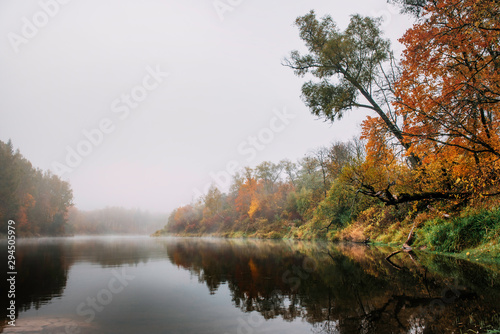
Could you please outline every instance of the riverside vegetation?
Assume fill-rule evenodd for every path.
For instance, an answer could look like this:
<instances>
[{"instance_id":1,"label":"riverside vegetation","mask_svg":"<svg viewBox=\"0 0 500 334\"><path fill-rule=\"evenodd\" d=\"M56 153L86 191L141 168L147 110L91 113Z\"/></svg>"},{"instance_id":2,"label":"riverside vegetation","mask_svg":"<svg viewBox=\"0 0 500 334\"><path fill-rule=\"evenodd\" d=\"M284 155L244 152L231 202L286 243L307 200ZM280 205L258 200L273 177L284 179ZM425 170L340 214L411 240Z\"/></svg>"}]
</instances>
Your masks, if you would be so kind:
<instances>
[{"instance_id":1,"label":"riverside vegetation","mask_svg":"<svg viewBox=\"0 0 500 334\"><path fill-rule=\"evenodd\" d=\"M296 24L308 51L305 55L294 51L282 62L300 77L307 75L315 79L303 84L302 97L312 114L326 121L339 122L345 113L365 109L371 114L363 121L361 137L313 150L298 161L263 162L254 168L247 168L235 175L230 189L225 193L214 186L199 200L174 210L168 218L135 211L129 232L145 232L135 225L147 220L153 227L166 220L168 225L154 234L205 235L240 237L343 240L401 245L410 239L414 240L413 247L441 252L453 252L472 259L499 259L500 211L500 8L496 0L394 0L406 14L414 17L415 23L400 39L405 48L401 61L394 57L388 41L383 38L378 19L353 15L346 29L340 30L330 17L318 18L311 12L297 19ZM68 210L73 206L71 186L56 176L35 168L9 143L0 142L0 220L15 219L18 236L62 235L76 233L104 233L125 232L118 222L133 212L114 208L88 213ZM103 220L108 220L104 227L99 225Z\"/></svg>"},{"instance_id":2,"label":"riverside vegetation","mask_svg":"<svg viewBox=\"0 0 500 334\"><path fill-rule=\"evenodd\" d=\"M400 62L392 53L389 41L383 38L379 19L354 15L346 29L341 31L330 17L318 18L311 12L297 19L296 24L308 51L305 55L294 50L283 63L301 77L306 76L316 78L303 84L302 97L312 114L327 121L340 121L345 112L358 112L363 108L370 113L363 122L361 137L347 142L338 142L311 152L299 161L264 162L254 168L248 168L236 175L228 192L223 194L215 185L198 201L176 209L170 216L166 227L155 234L206 235L246 237L347 240L400 244L414 240L413 247L434 251L459 253L470 258L499 259L500 215L499 187L500 157L500 7L497 1L479 0L394 0L404 12L414 18L415 24L399 39L405 48Z\"/></svg>"}]
</instances>

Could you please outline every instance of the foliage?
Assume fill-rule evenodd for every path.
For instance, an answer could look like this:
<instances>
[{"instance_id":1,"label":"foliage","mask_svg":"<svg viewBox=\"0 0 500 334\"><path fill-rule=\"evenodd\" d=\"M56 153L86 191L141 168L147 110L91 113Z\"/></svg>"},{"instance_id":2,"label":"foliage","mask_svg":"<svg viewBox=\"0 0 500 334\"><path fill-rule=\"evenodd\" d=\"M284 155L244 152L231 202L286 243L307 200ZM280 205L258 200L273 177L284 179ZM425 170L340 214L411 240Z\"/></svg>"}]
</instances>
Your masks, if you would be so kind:
<instances>
[{"instance_id":1,"label":"foliage","mask_svg":"<svg viewBox=\"0 0 500 334\"><path fill-rule=\"evenodd\" d=\"M380 28L380 20L356 15L352 16L348 27L341 33L329 15L318 21L313 10L307 15L297 18L296 23L300 31L300 35L310 54L302 55L297 51L292 51L290 58L285 61L285 65L294 69L296 75L303 77L306 73L310 73L319 79L319 82L310 81L305 83L302 88L303 97L306 104L314 115L322 117L329 121L342 118L344 113L355 108L364 108L376 113L384 125L384 130L392 134L403 148L408 149L409 145L405 142L397 123L396 115L393 111L389 101L392 94L392 83L395 75L394 62L389 41L383 38Z\"/></svg>"},{"instance_id":2,"label":"foliage","mask_svg":"<svg viewBox=\"0 0 500 334\"><path fill-rule=\"evenodd\" d=\"M336 179L332 185L325 199L321 201L314 211L314 220L318 220L321 222L329 222L328 228L337 229L344 227L355 219L360 212L374 204L374 200L358 194L349 184L343 183L341 179Z\"/></svg>"},{"instance_id":3,"label":"foliage","mask_svg":"<svg viewBox=\"0 0 500 334\"><path fill-rule=\"evenodd\" d=\"M444 252L459 252L469 248L474 248L482 243L497 242L500 235L500 208L489 210L484 210L477 212L467 212L464 216L446 220L442 219L437 219L423 226L418 232L416 246L430 246L432 250Z\"/></svg>"},{"instance_id":4,"label":"foliage","mask_svg":"<svg viewBox=\"0 0 500 334\"><path fill-rule=\"evenodd\" d=\"M247 167L242 176L236 176L228 194L224 194L213 185L204 197L197 202L176 209L172 212L164 229L156 234L168 233L190 235L212 234L238 236L249 236L271 238L280 238L305 225L305 229L312 229L312 235L326 237L326 228L333 220L336 229L348 223L367 201L356 201L355 192L347 184L343 184L340 178L344 170L357 158L363 158L358 141L333 143L329 148L322 148L312 151L302 159L295 163L286 160L279 163L264 162L252 169Z\"/></svg>"},{"instance_id":5,"label":"foliage","mask_svg":"<svg viewBox=\"0 0 500 334\"><path fill-rule=\"evenodd\" d=\"M429 0L388 0L389 4L390 3L398 4L401 8L402 13L406 13L411 14L417 17L418 17L423 14L422 13L428 1Z\"/></svg>"},{"instance_id":6,"label":"foliage","mask_svg":"<svg viewBox=\"0 0 500 334\"><path fill-rule=\"evenodd\" d=\"M247 236L264 236L271 232L297 238L311 238L349 235L362 237L373 236L380 241L405 241L412 226L417 226L417 245L428 245L440 251L457 251L476 246L488 239L495 243L498 238L498 209L461 212L468 205L473 208L500 194L500 7L498 1L480 0L388 0L401 6L402 11L414 15L416 23L399 40L406 47L399 63L392 54L389 43L383 36L378 19L353 15L345 31L340 30L330 16L318 19L313 11L296 19L299 34L307 49L305 55L293 50L284 63L300 77L312 74L313 80L305 82L302 87L302 97L312 114L330 122L339 121L346 112L363 109L373 112L363 121L360 140L334 144L328 148L318 148L297 162L265 163L239 177L228 194L221 195L222 202L216 218L211 210L188 208L203 213L202 221L214 219L211 231L234 233ZM166 228L167 232L186 233L187 224L174 217Z\"/></svg>"},{"instance_id":7,"label":"foliage","mask_svg":"<svg viewBox=\"0 0 500 334\"><path fill-rule=\"evenodd\" d=\"M400 40L406 47L401 65L397 63L391 53L389 44L383 37L376 19L354 15L345 31L340 31L329 15L318 21L313 11L298 18L296 23L309 53L304 55L294 50L285 64L293 69L299 77L309 73L320 80L305 82L302 91L305 102L313 114L331 121L341 118L344 112L356 108L364 108L376 112L362 122L362 137L366 142L366 159L352 165L345 175L353 187L363 194L374 197L389 205L413 202L447 201L452 205L458 205L477 197L500 195L498 185L500 166L500 92L498 83L500 79L500 8L497 1L471 0L404 1L396 0L406 11L418 16L417 22Z\"/></svg>"},{"instance_id":8,"label":"foliage","mask_svg":"<svg viewBox=\"0 0 500 334\"><path fill-rule=\"evenodd\" d=\"M33 167L31 163L22 156L18 150L14 152L12 142L5 143L0 140L0 221L2 221L2 233L6 232L6 222L10 219L16 221L17 235L24 236L49 235L61 235L65 233L67 218L67 210L72 204L72 191L69 184L52 174Z\"/></svg>"},{"instance_id":9,"label":"foliage","mask_svg":"<svg viewBox=\"0 0 500 334\"><path fill-rule=\"evenodd\" d=\"M498 84L500 77L500 7L496 1L474 0L441 0L429 2L423 11L421 20L405 33L400 41L406 46L402 63L402 74L395 84L395 104L397 112L404 117L403 134L412 145L409 152L421 158L422 166L415 173L415 179L426 180L427 192L441 192L464 197L479 195L488 195L499 191L495 185L498 181L500 168L500 88Z\"/></svg>"}]
</instances>

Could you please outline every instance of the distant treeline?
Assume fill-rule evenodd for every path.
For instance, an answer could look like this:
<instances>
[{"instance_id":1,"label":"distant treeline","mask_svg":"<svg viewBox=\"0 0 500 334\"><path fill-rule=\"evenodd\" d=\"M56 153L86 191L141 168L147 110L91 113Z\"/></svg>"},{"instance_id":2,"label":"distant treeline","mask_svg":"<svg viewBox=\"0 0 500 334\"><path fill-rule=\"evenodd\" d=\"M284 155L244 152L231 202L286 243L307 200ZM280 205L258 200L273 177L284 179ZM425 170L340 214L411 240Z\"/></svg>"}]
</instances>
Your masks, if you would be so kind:
<instances>
[{"instance_id":1,"label":"distant treeline","mask_svg":"<svg viewBox=\"0 0 500 334\"><path fill-rule=\"evenodd\" d=\"M1 228L0 233L6 233L8 220L15 220L16 236L56 236L82 234L150 234L162 227L166 222L169 215L153 214L141 210L118 208L114 207L91 211L81 211L73 206L73 194L69 183L64 181L49 171L43 171L33 167L31 163L20 154L19 150L14 151L11 141L7 143L0 141L0 216Z\"/></svg>"},{"instance_id":2,"label":"distant treeline","mask_svg":"<svg viewBox=\"0 0 500 334\"><path fill-rule=\"evenodd\" d=\"M81 211L73 207L69 209L68 222L68 227L67 231L72 234L79 235L123 234L150 234L162 227L167 222L168 214L154 214L144 211L133 209L127 209L119 207L108 207L103 209L88 211Z\"/></svg>"},{"instance_id":3,"label":"distant treeline","mask_svg":"<svg viewBox=\"0 0 500 334\"><path fill-rule=\"evenodd\" d=\"M1 233L6 233L8 220L15 220L16 234L20 236L59 235L65 234L65 227L67 220L67 210L72 204L73 195L69 184L50 172L34 168L31 163L22 156L18 150L14 151L11 140L6 143L0 141L0 219Z\"/></svg>"},{"instance_id":4,"label":"distant treeline","mask_svg":"<svg viewBox=\"0 0 500 334\"><path fill-rule=\"evenodd\" d=\"M246 235L248 236L276 238L284 236L290 231L307 223L317 225L324 229L319 233L325 235L327 231L326 226L330 224L334 227L344 226L364 210L374 203L374 199L358 196L355 190L342 175L342 171L364 161L364 145L358 139L348 142L337 142L328 147L323 147L313 151L297 162L285 160L278 163L264 162L252 169L247 167L243 172L235 175L228 193L223 193L213 185L204 197L196 202L178 208L172 212L164 229L157 233L190 234ZM300 237L305 230L295 229L297 234L292 237Z\"/></svg>"}]
</instances>

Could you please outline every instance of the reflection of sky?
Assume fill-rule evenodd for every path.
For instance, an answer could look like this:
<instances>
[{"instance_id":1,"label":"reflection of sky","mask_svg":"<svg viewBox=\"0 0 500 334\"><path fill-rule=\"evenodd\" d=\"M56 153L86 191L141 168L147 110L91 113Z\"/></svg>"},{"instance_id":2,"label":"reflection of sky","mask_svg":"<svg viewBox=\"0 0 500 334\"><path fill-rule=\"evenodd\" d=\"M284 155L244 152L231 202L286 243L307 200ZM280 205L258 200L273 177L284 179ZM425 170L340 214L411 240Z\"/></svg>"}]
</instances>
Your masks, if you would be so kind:
<instances>
[{"instance_id":1,"label":"reflection of sky","mask_svg":"<svg viewBox=\"0 0 500 334\"><path fill-rule=\"evenodd\" d=\"M416 264L404 252L392 258L406 270L395 270L383 258L393 250L389 248L367 247L363 245L314 243L295 241L227 240L220 239L121 237L21 239L18 244L19 268L19 291L18 302L41 302L41 308L20 312L16 329L6 328L6 333L41 333L43 324L51 334L60 334L64 324L77 324L82 333L236 333L239 327L242 333L294 333L320 332L328 328L332 334L337 327L346 334L362 325L378 327L374 333L386 333L399 328L396 318L409 328L416 329L431 324L440 328L451 327L465 314L485 323L491 322L488 316L499 312L497 302L500 289L496 278L500 269L493 271L469 262L421 253ZM77 315L77 307L84 302L84 310L91 310L85 304L88 298L95 298L108 288L116 272L134 277L123 290L111 295L112 299L90 323L85 322L87 315ZM450 297L438 320L429 311L429 306L441 301L443 293L455 287L463 300ZM305 258L314 261L314 270L304 271ZM295 291L293 286L298 277L302 277ZM265 313L276 318L264 321ZM395 311L401 301L405 307ZM209 286L218 288L211 294ZM245 313L246 308L257 311ZM481 309L476 303L481 300ZM115 280L114 287L120 288Z\"/></svg>"},{"instance_id":2,"label":"reflection of sky","mask_svg":"<svg viewBox=\"0 0 500 334\"><path fill-rule=\"evenodd\" d=\"M227 284L222 284L215 294L210 294L207 286L186 270L177 267L165 258L134 266L106 267L86 262L77 262L70 268L67 283L62 296L53 299L38 310L32 309L20 314L17 328L23 328L23 323L37 317L42 324L47 319L62 318L57 322L62 323L70 318L72 324L79 324L83 322L82 332L123 333L236 333L237 326L254 326L255 333L306 333L312 326L298 319L289 323L278 318L267 321L257 312L243 313L231 303L231 295ZM124 267L126 275L136 276L121 292L114 294L111 303L100 312L96 312L96 318L89 324L85 323L86 316L78 316L76 310L79 304L86 301L87 297L96 297L101 289L106 289L113 276L112 269L121 272Z\"/></svg>"}]
</instances>

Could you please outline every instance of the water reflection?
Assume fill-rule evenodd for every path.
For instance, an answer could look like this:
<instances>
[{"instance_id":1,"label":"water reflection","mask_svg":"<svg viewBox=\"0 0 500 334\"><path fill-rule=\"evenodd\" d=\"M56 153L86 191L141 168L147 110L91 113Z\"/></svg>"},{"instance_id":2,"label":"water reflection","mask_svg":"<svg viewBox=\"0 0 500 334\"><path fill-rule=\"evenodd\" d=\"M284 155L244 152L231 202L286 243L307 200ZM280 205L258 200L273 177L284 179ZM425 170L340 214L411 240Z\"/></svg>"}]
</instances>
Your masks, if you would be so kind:
<instances>
[{"instance_id":1,"label":"water reflection","mask_svg":"<svg viewBox=\"0 0 500 334\"><path fill-rule=\"evenodd\" d=\"M385 260L385 255L390 253L389 249L373 248L357 245L328 245L300 243L278 243L255 241L229 241L224 243L194 240L183 240L178 242L165 244L170 260L196 274L213 294L221 283L227 282L231 290L234 305L247 312L258 311L267 318L280 316L287 321L299 317L315 325L318 333L373 333L410 332L435 333L446 332L460 327L464 329L477 329L481 324L498 324L497 303L500 293L497 272L469 262L450 258L420 254L417 259L404 253L392 258L396 265L392 265Z\"/></svg>"},{"instance_id":2,"label":"water reflection","mask_svg":"<svg viewBox=\"0 0 500 334\"><path fill-rule=\"evenodd\" d=\"M88 262L104 266L118 266L126 264L135 264L148 261L151 256L149 247L142 242L143 238L136 239L132 238L102 238L78 237L76 238L46 238L18 240L16 251L16 269L17 273L15 283L16 318L20 317L18 313L32 309L37 310L55 298L62 296L68 279L68 272L72 265L79 262ZM6 298L2 298L1 309L6 310L10 301ZM0 286L2 293L9 290L5 278ZM0 334L8 321L4 311L3 323L0 324ZM3 272L8 273L6 255L2 265ZM6 243L0 243L1 248L7 250Z\"/></svg>"},{"instance_id":3,"label":"water reflection","mask_svg":"<svg viewBox=\"0 0 500 334\"><path fill-rule=\"evenodd\" d=\"M147 327L156 321L159 329L167 325L160 320L166 317L164 310L174 306L181 309L183 300L167 300L166 291L184 283L174 275L157 277L165 267L165 259L182 271L187 271L209 290L206 294L198 293L196 303L210 306L214 301L209 297L218 295L218 304L204 309L208 312L229 314L229 308L238 309L242 315L260 314L266 320L280 320L284 326L298 319L306 321L311 332L318 333L446 333L491 327L500 328L498 300L500 296L499 269L455 259L422 253L410 255L401 253L391 258L393 265L384 259L392 250L387 248L367 247L363 245L339 245L299 242L282 242L247 240L116 238L75 238L25 241L19 245L17 255L18 277L16 299L19 312L36 309L56 299L70 294L65 288L75 264L88 263L95 267L110 268L134 266L138 269L134 273L142 283L139 291L131 285L122 302L110 305L115 311L106 317L118 316L131 304L140 304L142 312L135 321ZM187 321L203 326L203 313L191 311L187 306ZM236 334L238 328L229 319L224 328ZM265 326L253 326L249 320L249 328L255 333L264 332ZM121 332L117 323L113 323L115 330L110 332ZM102 326L109 325L102 319Z\"/></svg>"}]
</instances>

